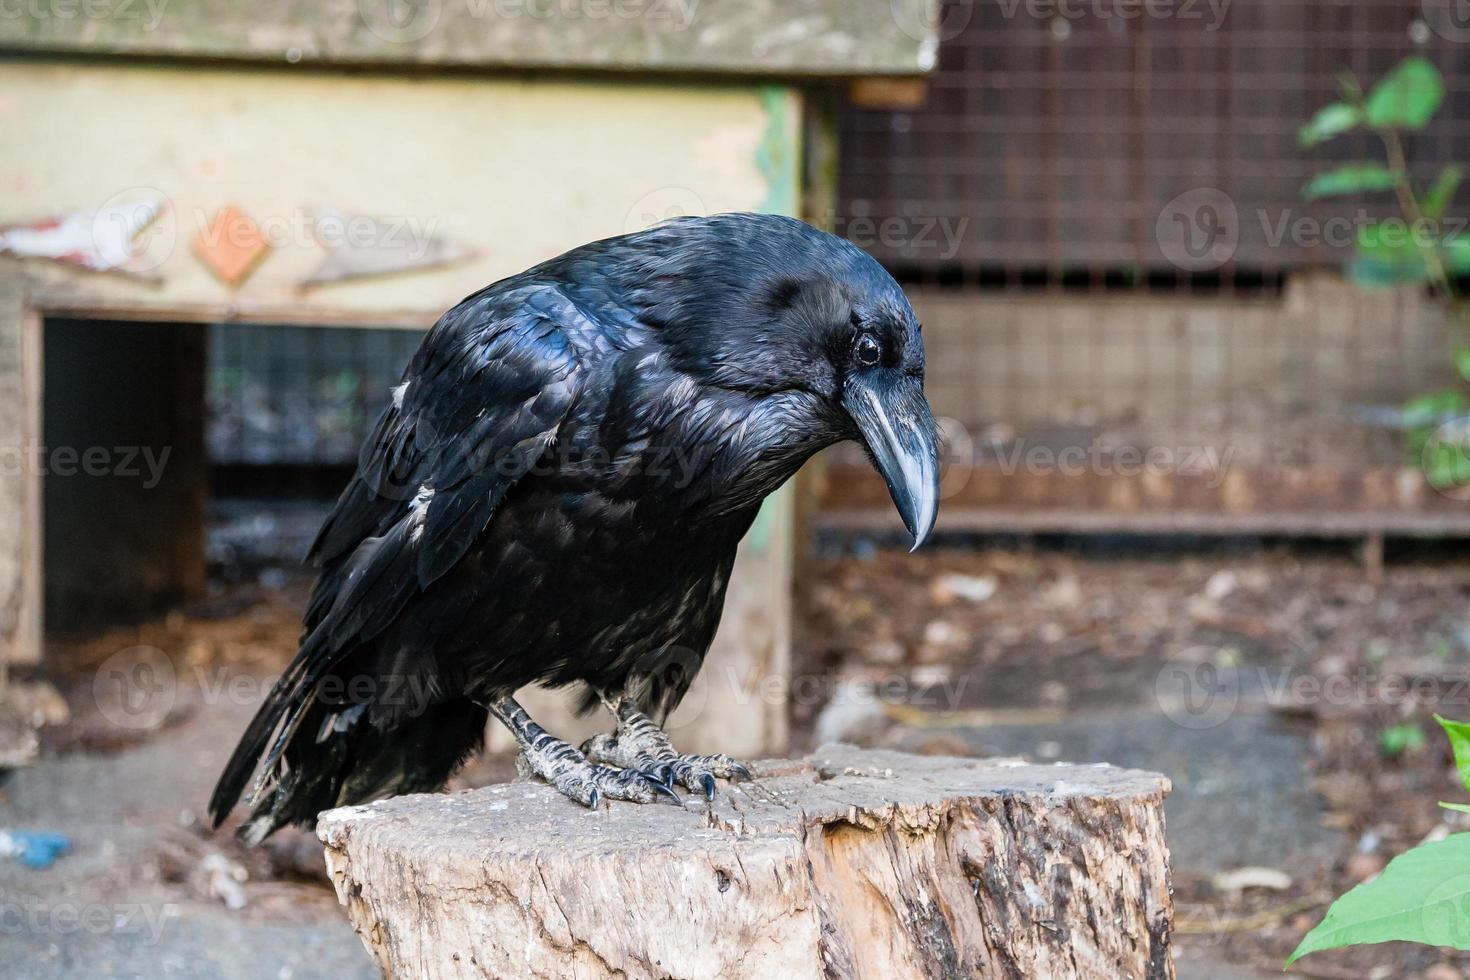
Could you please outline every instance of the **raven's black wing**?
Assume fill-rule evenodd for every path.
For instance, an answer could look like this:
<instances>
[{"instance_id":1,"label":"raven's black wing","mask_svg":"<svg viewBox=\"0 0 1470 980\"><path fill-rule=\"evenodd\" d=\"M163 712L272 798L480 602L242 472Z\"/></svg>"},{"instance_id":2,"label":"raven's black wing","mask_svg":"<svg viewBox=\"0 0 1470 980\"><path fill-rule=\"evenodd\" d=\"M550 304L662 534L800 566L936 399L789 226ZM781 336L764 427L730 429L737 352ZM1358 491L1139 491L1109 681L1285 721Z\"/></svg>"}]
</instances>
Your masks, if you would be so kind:
<instances>
[{"instance_id":1,"label":"raven's black wing","mask_svg":"<svg viewBox=\"0 0 1470 980\"><path fill-rule=\"evenodd\" d=\"M269 744L261 779L269 777L323 676L392 623L412 597L453 567L479 535L504 496L554 442L579 393L585 375L584 360L604 344L598 324L555 286L491 288L449 310L428 334L361 453L359 469L315 541L309 557L323 568L308 610L300 649L241 739L212 796L211 811L217 825L234 804Z\"/></svg>"}]
</instances>

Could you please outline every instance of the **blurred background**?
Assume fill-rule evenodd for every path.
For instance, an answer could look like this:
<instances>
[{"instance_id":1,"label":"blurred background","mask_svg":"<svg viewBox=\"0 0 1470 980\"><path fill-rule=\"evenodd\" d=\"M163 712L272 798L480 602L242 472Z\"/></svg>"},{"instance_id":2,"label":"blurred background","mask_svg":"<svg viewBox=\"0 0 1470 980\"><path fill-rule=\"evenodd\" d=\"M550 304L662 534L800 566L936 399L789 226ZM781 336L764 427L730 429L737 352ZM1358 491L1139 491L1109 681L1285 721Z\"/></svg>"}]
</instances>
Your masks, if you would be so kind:
<instances>
[{"instance_id":1,"label":"blurred background","mask_svg":"<svg viewBox=\"0 0 1470 980\"><path fill-rule=\"evenodd\" d=\"M1409 847L1466 828L1453 760L1432 715L1470 720L1470 407L1463 281L1470 259L1460 167L1470 160L1470 17L1457 0L482 0L271 0L35 0L0 11L0 772L0 976L374 976L326 880L313 836L282 834L254 853L202 828L204 796L253 708L292 652L311 573L299 561L424 330L462 295L573 246L682 215L756 209L798 216L867 248L904 285L925 327L928 393L949 445L937 538L916 556L858 447L836 447L773 498L744 545L716 651L675 723L675 740L758 755L799 754L833 739L931 753L1110 763L1166 773L1180 977L1271 976L1331 900ZM1315 977L1462 977L1470 959L1431 948L1394 944L1314 956L1293 969ZM503 740L455 786L512 777ZM530 696L551 730L581 738L561 696Z\"/></svg>"}]
</instances>

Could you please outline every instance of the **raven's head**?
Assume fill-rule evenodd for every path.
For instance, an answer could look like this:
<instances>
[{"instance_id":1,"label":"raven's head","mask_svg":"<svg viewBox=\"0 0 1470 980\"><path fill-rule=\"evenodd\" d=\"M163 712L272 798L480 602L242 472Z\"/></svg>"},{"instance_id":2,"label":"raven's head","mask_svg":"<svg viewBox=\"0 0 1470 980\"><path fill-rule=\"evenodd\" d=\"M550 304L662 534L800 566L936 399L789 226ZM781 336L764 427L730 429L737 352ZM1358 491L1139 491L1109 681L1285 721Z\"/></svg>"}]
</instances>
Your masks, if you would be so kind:
<instances>
[{"instance_id":1,"label":"raven's head","mask_svg":"<svg viewBox=\"0 0 1470 980\"><path fill-rule=\"evenodd\" d=\"M679 368L711 384L763 396L783 396L782 419L792 444L814 449L849 437L865 444L917 548L933 530L938 504L937 428L923 392L924 354L920 325L901 288L874 259L850 243L792 219L766 215L728 214L674 221L641 234L635 288L642 314L660 327Z\"/></svg>"}]
</instances>

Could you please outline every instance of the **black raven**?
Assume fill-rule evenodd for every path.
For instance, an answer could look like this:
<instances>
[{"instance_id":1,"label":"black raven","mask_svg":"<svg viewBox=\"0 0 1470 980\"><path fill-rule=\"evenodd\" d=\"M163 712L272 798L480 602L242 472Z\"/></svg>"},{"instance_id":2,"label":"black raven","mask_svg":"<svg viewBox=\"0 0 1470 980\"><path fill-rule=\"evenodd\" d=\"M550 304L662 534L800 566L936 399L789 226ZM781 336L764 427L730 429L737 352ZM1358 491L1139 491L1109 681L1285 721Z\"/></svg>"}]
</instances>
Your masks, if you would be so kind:
<instances>
[{"instance_id":1,"label":"black raven","mask_svg":"<svg viewBox=\"0 0 1470 980\"><path fill-rule=\"evenodd\" d=\"M744 776L744 767L726 756L680 756L658 726L684 695L715 633L737 548L763 500L819 449L845 439L861 440L872 456L917 547L934 526L938 496L937 433L923 390L924 359L919 324L901 289L871 257L847 242L784 216L729 214L682 219L578 248L471 295L445 314L427 335L360 454L359 469L312 546L310 558L320 569L296 655L245 732L209 802L215 827L223 821L260 765L243 837L255 843L289 821L310 825L324 809L406 792L437 790L480 744L489 714L508 726L522 750L517 764L589 807L603 797L646 802L673 795L674 784L713 795L714 779ZM585 684L584 708L604 704L616 717L616 730L575 748L543 731L511 697L524 684L560 685Z\"/></svg>"}]
</instances>

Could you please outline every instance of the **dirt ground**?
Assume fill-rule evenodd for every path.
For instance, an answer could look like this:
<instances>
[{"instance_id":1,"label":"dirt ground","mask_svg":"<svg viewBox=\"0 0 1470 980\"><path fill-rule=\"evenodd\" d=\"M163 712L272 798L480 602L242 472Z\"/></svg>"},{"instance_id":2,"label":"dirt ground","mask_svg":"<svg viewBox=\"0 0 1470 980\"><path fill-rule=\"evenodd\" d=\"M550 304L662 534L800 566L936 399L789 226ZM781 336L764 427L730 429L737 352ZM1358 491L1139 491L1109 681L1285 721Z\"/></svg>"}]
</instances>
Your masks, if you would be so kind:
<instances>
[{"instance_id":1,"label":"dirt ground","mask_svg":"<svg viewBox=\"0 0 1470 980\"><path fill-rule=\"evenodd\" d=\"M826 674L838 695L872 685L900 696L874 710L828 705L810 712L804 727L821 735L942 753L1022 754L1039 760L1106 761L1162 771L1175 781L1167 812L1172 854L1181 976L1213 976L1228 966L1273 975L1333 897L1379 871L1396 854L1424 840L1467 828L1464 816L1439 808L1438 800L1464 800L1451 753L1432 716L1470 717L1470 563L1395 562L1377 584L1349 554L1308 554L1289 548L1231 554L1170 554L1147 558L1094 558L1042 550L941 550L917 554L861 548L819 561L805 593L804 670ZM1292 970L1312 977L1460 977L1470 957L1398 943L1311 956Z\"/></svg>"},{"instance_id":2,"label":"dirt ground","mask_svg":"<svg viewBox=\"0 0 1470 980\"><path fill-rule=\"evenodd\" d=\"M1043 761L1108 762L1165 772L1175 784L1168 806L1180 977L1278 976L1283 959L1336 896L1418 841L1468 827L1435 801L1463 799L1448 750L1431 714L1470 719L1470 562L1392 562L1380 583L1370 583L1349 555L1285 549L1143 554L1121 545L1098 557L1034 548L944 548L908 555L859 540L832 549L803 572L797 671L813 694L798 698L796 751L832 738L934 753L1026 756ZM51 916L0 932L0 964L27 962L26 976L375 976L320 870L320 852L309 834L281 835L254 853L204 827L203 803L232 743L294 643L306 583L272 575L269 586L241 583L147 625L49 640L47 676L66 698L71 719L46 731L43 762L0 787L0 826L58 830L73 838L73 850L48 871L0 861L0 900ZM1304 959L1292 972L1310 977L1461 977L1470 958L1401 943ZM508 758L476 762L456 783L470 786L511 776ZM113 928L69 927L56 911L107 909ZM135 924L139 909L159 920L156 931Z\"/></svg>"}]
</instances>

